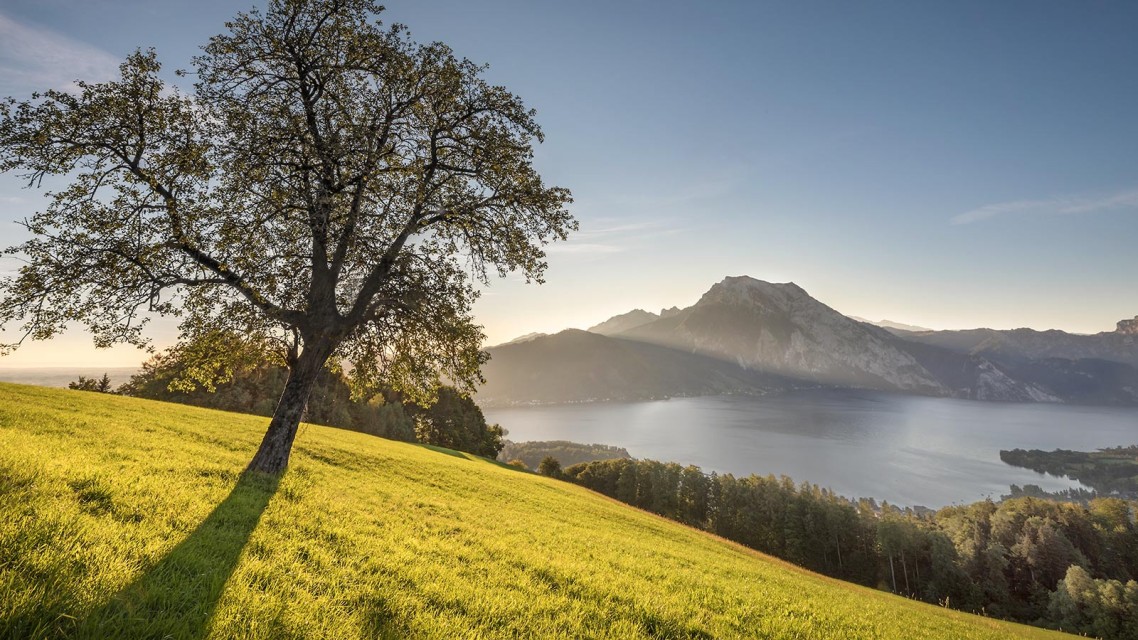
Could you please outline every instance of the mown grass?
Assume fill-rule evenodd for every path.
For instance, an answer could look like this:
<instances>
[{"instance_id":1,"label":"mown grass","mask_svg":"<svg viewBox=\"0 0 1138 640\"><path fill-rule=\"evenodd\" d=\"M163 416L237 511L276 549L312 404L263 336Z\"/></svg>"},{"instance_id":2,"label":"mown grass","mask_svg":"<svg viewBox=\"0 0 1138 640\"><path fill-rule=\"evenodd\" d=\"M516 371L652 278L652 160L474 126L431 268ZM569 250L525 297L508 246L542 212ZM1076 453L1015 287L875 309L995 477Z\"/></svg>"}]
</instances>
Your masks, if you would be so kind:
<instances>
[{"instance_id":1,"label":"mown grass","mask_svg":"<svg viewBox=\"0 0 1138 640\"><path fill-rule=\"evenodd\" d=\"M475 457L315 426L302 426L290 469L278 482L239 474L262 436L266 419L82 392L0 384L0 636L11 638L854 638L1044 638L1057 634L937 608L824 578L580 489Z\"/></svg>"}]
</instances>

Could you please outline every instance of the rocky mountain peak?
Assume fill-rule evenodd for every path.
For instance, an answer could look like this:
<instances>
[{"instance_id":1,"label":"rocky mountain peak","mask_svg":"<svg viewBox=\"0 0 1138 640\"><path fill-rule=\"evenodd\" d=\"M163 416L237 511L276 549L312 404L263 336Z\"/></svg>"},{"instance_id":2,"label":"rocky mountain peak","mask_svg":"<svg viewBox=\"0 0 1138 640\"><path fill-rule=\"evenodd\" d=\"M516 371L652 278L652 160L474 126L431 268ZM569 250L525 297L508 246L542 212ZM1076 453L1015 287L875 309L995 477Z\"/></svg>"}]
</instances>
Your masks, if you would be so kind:
<instances>
[{"instance_id":1,"label":"rocky mountain peak","mask_svg":"<svg viewBox=\"0 0 1138 640\"><path fill-rule=\"evenodd\" d=\"M809 298L808 294L795 283L772 283L745 276L726 277L707 291L697 304L759 305L764 306L773 304L784 307L793 302Z\"/></svg>"},{"instance_id":2,"label":"rocky mountain peak","mask_svg":"<svg viewBox=\"0 0 1138 640\"><path fill-rule=\"evenodd\" d=\"M605 335L615 335L636 327L655 321L661 317L657 314L640 309L634 309L632 311L612 317L601 323L593 326L588 329L589 332Z\"/></svg>"},{"instance_id":3,"label":"rocky mountain peak","mask_svg":"<svg viewBox=\"0 0 1138 640\"><path fill-rule=\"evenodd\" d=\"M1116 333L1126 335L1138 335L1138 316L1136 316L1132 319L1126 319L1122 320L1117 323Z\"/></svg>"}]
</instances>

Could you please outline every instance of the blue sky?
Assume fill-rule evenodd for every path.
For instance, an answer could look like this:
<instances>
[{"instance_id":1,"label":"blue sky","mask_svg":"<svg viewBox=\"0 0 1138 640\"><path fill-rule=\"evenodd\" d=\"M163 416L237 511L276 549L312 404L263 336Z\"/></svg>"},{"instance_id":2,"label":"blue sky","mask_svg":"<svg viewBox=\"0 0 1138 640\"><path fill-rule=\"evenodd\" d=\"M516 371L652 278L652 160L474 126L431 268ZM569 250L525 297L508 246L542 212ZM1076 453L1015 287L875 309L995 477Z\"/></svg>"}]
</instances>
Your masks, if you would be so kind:
<instances>
[{"instance_id":1,"label":"blue sky","mask_svg":"<svg viewBox=\"0 0 1138 640\"><path fill-rule=\"evenodd\" d=\"M548 182L572 188L582 233L550 251L547 283L537 288L511 280L494 282L476 308L492 344L529 332L588 326L633 307L687 306L726 274L794 282L843 313L942 328L1029 326L1091 332L1113 329L1115 321L1138 313L1138 81L1138 2L698 2L496 0L492 1L394 0L384 20L407 23L416 39L447 41L459 55L491 65L488 75L536 108L547 137L536 160ZM188 66L190 55L248 2L176 2L125 0L4 0L0 5L0 96L112 74L117 61L136 47L154 46L169 69ZM138 361L133 350L91 356L77 334L53 345L32 345L0 366ZM21 237L13 221L33 211L40 199L9 176L0 176L0 236L7 245Z\"/></svg>"}]
</instances>

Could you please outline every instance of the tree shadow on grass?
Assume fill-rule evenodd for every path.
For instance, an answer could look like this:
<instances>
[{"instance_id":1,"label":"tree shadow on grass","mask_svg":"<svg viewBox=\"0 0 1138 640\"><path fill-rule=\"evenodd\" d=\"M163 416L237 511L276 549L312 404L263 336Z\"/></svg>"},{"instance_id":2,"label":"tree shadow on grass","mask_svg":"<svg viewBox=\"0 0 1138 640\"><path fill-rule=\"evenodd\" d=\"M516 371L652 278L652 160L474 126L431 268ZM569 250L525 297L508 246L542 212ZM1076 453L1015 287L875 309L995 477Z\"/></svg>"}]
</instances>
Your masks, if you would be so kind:
<instances>
[{"instance_id":1,"label":"tree shadow on grass","mask_svg":"<svg viewBox=\"0 0 1138 640\"><path fill-rule=\"evenodd\" d=\"M208 634L211 621L226 584L236 567L241 553L278 486L279 478L260 474L244 473L231 492L195 530L155 565L122 590L78 625L79 637L102 638L126 637L183 638L202 638Z\"/></svg>"}]
</instances>

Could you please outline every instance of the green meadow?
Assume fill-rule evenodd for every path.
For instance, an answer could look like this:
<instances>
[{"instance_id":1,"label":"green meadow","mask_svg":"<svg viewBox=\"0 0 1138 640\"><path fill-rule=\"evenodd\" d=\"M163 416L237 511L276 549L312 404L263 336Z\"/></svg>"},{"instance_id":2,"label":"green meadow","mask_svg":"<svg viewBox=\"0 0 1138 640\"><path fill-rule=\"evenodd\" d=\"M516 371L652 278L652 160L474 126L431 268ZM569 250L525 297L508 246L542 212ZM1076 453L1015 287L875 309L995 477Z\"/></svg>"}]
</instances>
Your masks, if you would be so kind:
<instances>
[{"instance_id":1,"label":"green meadow","mask_svg":"<svg viewBox=\"0 0 1138 640\"><path fill-rule=\"evenodd\" d=\"M1055 633L961 613L828 579L570 485L469 455L303 424L288 471L278 480L240 475L262 435L268 419L77 391L0 384L0 637L23 638L895 638L1003 639L1060 637Z\"/></svg>"}]
</instances>

